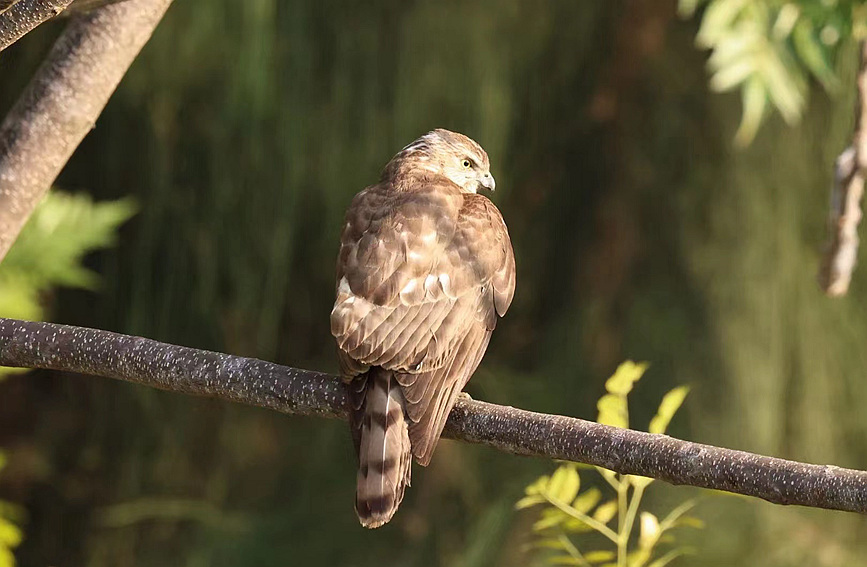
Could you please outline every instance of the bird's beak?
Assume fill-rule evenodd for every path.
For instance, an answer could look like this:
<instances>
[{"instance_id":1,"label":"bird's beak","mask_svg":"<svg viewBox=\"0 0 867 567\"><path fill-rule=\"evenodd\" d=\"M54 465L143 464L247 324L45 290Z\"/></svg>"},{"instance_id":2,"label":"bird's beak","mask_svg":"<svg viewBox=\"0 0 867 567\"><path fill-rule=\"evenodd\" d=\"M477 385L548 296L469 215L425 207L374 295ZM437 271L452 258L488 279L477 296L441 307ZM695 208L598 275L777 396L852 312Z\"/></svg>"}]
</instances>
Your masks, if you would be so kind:
<instances>
[{"instance_id":1,"label":"bird's beak","mask_svg":"<svg viewBox=\"0 0 867 567\"><path fill-rule=\"evenodd\" d=\"M485 188L491 191L495 191L496 183L494 177L489 173L485 173L480 180L480 185Z\"/></svg>"}]
</instances>

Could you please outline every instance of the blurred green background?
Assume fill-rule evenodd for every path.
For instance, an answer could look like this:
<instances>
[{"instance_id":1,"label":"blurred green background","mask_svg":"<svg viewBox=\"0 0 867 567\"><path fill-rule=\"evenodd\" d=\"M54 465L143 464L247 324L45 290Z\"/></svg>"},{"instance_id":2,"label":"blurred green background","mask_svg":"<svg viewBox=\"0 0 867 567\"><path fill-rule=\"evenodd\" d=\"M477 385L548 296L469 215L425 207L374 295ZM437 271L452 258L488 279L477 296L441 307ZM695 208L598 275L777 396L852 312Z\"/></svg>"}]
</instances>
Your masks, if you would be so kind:
<instances>
[{"instance_id":1,"label":"blurred green background","mask_svg":"<svg viewBox=\"0 0 867 567\"><path fill-rule=\"evenodd\" d=\"M867 469L867 311L867 272L857 271L848 298L827 300L815 284L834 158L851 134L857 54L854 44L842 46L836 61L841 86L833 97L815 91L801 123L795 128L772 116L745 150L732 144L741 116L740 98L708 91L707 54L694 48L698 22L678 19L674 1L523 0L342 2L309 0L178 0L59 179L56 187L110 201L132 195L139 212L121 228L116 247L87 256L85 264L102 276L97 291L61 289L43 297L51 319L325 371L337 369L328 323L339 228L346 205L398 149L435 126L469 134L487 149L499 187L494 197L509 226L518 262L518 293L469 389L474 398L592 419L606 377L627 357L652 364L631 398L634 424L647 424L663 393L682 383L694 387L670 433L688 439L806 461ZM24 506L26 538L16 552L20 565L154 566L179 565L467 566L523 565L532 516L511 511L524 486L553 465L445 440L428 469L415 468L412 487L393 523L373 533L359 528L353 510L355 457L345 423L301 418L83 376L35 371L0 383L0 444L9 459L0 481L0 497ZM743 498L706 495L696 512L708 528L681 535L697 551L678 565L855 566L867 551L865 518L849 514L779 507ZM64 24L54 21L33 32L0 56L0 115L10 108ZM662 510L699 491L655 484L649 499Z\"/></svg>"}]
</instances>

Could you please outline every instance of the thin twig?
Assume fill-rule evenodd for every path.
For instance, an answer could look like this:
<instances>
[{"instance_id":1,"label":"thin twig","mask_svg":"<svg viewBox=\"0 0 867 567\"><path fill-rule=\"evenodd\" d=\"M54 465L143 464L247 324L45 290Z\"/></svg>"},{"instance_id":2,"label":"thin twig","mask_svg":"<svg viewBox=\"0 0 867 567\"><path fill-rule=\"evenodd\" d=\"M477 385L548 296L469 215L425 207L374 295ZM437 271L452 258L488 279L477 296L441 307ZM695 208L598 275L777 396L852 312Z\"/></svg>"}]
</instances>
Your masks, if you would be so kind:
<instances>
[{"instance_id":1,"label":"thin twig","mask_svg":"<svg viewBox=\"0 0 867 567\"><path fill-rule=\"evenodd\" d=\"M673 483L720 490L762 498L770 502L867 513L867 472L795 462L679 440L665 436L612 427L575 418L544 414L472 400L460 399L450 414L445 431L447 437L490 446L508 453L587 463L627 474L650 477ZM346 419L344 387L338 378L327 374L291 368L259 360L165 344L148 339L92 329L0 318L0 365L60 370L113 378L177 392L217 398L271 409L290 414L312 415Z\"/></svg>"},{"instance_id":2,"label":"thin twig","mask_svg":"<svg viewBox=\"0 0 867 567\"><path fill-rule=\"evenodd\" d=\"M0 257L1 261L35 207L45 194L75 149L90 130L126 71L161 19L172 0L129 0L75 16L57 41L23 94L0 126Z\"/></svg>"},{"instance_id":3,"label":"thin twig","mask_svg":"<svg viewBox=\"0 0 867 567\"><path fill-rule=\"evenodd\" d=\"M867 42L862 42L860 67L857 80L858 93L856 111L856 123L853 135L852 144L839 155L835 163L835 174L831 192L830 209L828 224L830 236L822 261L819 276L820 286L827 295L837 297L847 293L856 262L859 243L857 231L862 216L861 205L867 168Z\"/></svg>"}]
</instances>

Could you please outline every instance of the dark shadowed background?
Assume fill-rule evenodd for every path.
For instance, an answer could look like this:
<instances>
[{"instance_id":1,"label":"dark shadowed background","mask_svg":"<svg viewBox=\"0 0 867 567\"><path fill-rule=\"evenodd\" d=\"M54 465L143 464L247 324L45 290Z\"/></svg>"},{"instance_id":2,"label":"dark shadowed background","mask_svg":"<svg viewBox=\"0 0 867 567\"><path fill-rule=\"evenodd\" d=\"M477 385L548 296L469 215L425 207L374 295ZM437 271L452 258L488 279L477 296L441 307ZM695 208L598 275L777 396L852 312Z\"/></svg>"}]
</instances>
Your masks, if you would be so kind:
<instances>
[{"instance_id":1,"label":"dark shadowed background","mask_svg":"<svg viewBox=\"0 0 867 567\"><path fill-rule=\"evenodd\" d=\"M736 150L731 142L740 116L739 98L707 92L706 54L694 48L696 24L678 19L669 1L505 0L348 3L316 0L177 0L56 184L60 189L88 192L101 201L133 195L140 212L122 228L117 247L88 256L86 264L103 277L98 292L61 290L47 298L53 321L96 327L324 371L338 369L328 325L339 227L349 201L401 147L435 126L457 130L478 140L489 154L498 189L494 197L510 228L518 263L517 295L469 389L474 398L593 419L605 378L627 357L652 363L631 399L634 426L645 426L663 393L682 383L694 387L670 432L679 437L800 460L867 469L867 311L867 270L857 271L849 298L827 300L815 283L834 156L844 147L852 125L855 48L844 49L838 63L843 85L836 97L814 92L809 112L795 129L772 117L749 148ZM346 424L274 413L94 378L38 371L0 383L0 442L10 461L0 481L0 497L27 507L26 539L17 553L22 566L387 565L472 567L528 564L523 551L533 517L511 510L525 485L554 465L449 441L441 443L429 469L415 468L412 487L392 524L372 533L360 528L352 510L356 464ZM697 511L708 527L681 535L697 552L678 565L854 566L867 550L864 518L850 514L785 508L736 497L705 494ZM0 114L6 114L63 25L53 21L32 33L0 56ZM652 505L664 510L699 491L656 484L649 492Z\"/></svg>"}]
</instances>

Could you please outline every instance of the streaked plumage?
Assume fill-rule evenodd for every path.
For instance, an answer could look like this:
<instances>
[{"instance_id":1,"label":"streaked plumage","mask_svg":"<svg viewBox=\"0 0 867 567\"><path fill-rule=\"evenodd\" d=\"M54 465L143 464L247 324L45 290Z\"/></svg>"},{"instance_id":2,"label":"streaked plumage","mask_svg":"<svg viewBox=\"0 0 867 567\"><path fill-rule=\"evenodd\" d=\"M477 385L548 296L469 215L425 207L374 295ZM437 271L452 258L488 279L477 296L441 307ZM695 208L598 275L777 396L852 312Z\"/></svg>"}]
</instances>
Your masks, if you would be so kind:
<instances>
[{"instance_id":1,"label":"streaked plumage","mask_svg":"<svg viewBox=\"0 0 867 567\"><path fill-rule=\"evenodd\" d=\"M380 182L356 195L346 215L337 267L337 296L331 316L331 330L338 343L341 369L349 385L352 406L350 423L359 459L356 511L363 526L376 528L391 519L410 480L411 455L422 465L428 465L451 407L483 356L497 320L509 308L515 289L515 263L508 232L498 209L485 197L475 193L480 188L494 188L486 153L477 143L460 134L436 129L407 146L386 165Z\"/></svg>"}]
</instances>

